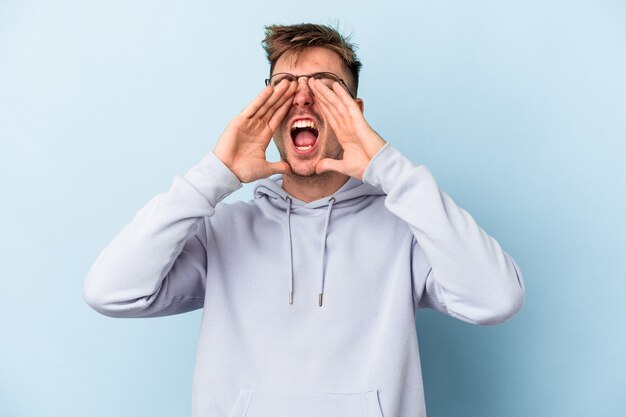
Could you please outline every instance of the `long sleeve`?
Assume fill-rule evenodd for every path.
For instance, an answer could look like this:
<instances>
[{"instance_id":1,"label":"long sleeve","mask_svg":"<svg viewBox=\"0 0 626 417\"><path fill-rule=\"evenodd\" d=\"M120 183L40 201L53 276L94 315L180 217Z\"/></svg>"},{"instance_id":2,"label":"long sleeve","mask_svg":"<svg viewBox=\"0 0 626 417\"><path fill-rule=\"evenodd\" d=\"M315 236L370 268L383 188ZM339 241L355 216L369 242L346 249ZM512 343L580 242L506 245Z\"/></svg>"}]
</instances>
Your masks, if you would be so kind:
<instances>
[{"instance_id":1,"label":"long sleeve","mask_svg":"<svg viewBox=\"0 0 626 417\"><path fill-rule=\"evenodd\" d=\"M453 200L439 189L432 175L426 166L415 166L390 144L386 144L370 162L364 174L364 181L380 188L387 194L385 205L390 211L407 223L414 236L412 273L415 292L421 307L430 307L468 322L486 325L498 324L511 317L522 307L524 296L524 285L522 276L515 262L499 245L496 240L486 234L477 224L470 214L455 204Z\"/></svg>"},{"instance_id":2,"label":"long sleeve","mask_svg":"<svg viewBox=\"0 0 626 417\"><path fill-rule=\"evenodd\" d=\"M206 249L207 241L205 219L213 215L217 204L229 194L242 186L239 180L213 153L209 153L183 176L176 177L169 191L158 195L148 202L101 253L88 273L84 286L84 298L89 305L100 313L115 317L149 317L181 313L202 307L206 285L207 255Z\"/></svg>"}]
</instances>

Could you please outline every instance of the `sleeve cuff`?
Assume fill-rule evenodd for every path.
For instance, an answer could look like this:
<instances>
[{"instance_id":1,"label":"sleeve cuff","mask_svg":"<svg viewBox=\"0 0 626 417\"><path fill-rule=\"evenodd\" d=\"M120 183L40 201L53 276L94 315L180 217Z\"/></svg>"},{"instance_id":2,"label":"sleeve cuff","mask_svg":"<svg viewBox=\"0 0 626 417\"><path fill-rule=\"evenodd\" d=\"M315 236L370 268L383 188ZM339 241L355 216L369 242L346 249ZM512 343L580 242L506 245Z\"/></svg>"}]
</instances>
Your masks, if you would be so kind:
<instances>
[{"instance_id":1,"label":"sleeve cuff","mask_svg":"<svg viewBox=\"0 0 626 417\"><path fill-rule=\"evenodd\" d=\"M372 159L365 170L363 177L363 181L381 189L387 194L390 194L395 185L411 174L419 176L413 182L420 182L420 177L423 179L431 177L430 172L426 166L422 165L416 166L389 143L386 143Z\"/></svg>"},{"instance_id":2,"label":"sleeve cuff","mask_svg":"<svg viewBox=\"0 0 626 417\"><path fill-rule=\"evenodd\" d=\"M234 174L213 152L209 152L199 163L192 168L182 177L189 183L214 206L220 201L236 190L242 187L242 184Z\"/></svg>"}]
</instances>

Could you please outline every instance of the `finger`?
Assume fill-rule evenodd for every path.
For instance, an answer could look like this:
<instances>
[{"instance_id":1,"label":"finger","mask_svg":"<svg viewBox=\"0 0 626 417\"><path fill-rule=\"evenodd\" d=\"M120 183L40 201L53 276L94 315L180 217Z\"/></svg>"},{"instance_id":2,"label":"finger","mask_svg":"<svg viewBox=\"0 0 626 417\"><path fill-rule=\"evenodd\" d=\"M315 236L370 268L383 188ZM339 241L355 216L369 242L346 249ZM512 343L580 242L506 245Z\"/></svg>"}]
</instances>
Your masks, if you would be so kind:
<instances>
[{"instance_id":1,"label":"finger","mask_svg":"<svg viewBox=\"0 0 626 417\"><path fill-rule=\"evenodd\" d=\"M317 84L320 90L320 92L328 101L331 106L335 107L337 111L341 112L341 114L357 119L362 117L362 113L360 108L355 99L350 94L343 85L338 82L332 83L332 88L328 88L325 84L318 82Z\"/></svg>"},{"instance_id":2,"label":"finger","mask_svg":"<svg viewBox=\"0 0 626 417\"><path fill-rule=\"evenodd\" d=\"M337 82L333 82L332 89L334 91L344 104L347 108L351 115L362 114L361 110L358 105L355 99L348 92L344 86Z\"/></svg>"},{"instance_id":3,"label":"finger","mask_svg":"<svg viewBox=\"0 0 626 417\"><path fill-rule=\"evenodd\" d=\"M270 96L257 110L250 118L262 118L265 113L281 98L290 87L290 83L286 80L282 80L274 89L273 93Z\"/></svg>"},{"instance_id":4,"label":"finger","mask_svg":"<svg viewBox=\"0 0 626 417\"><path fill-rule=\"evenodd\" d=\"M266 86L256 97L240 114L242 117L249 118L256 113L256 112L267 100L272 94L274 90L272 86Z\"/></svg>"},{"instance_id":5,"label":"finger","mask_svg":"<svg viewBox=\"0 0 626 417\"><path fill-rule=\"evenodd\" d=\"M339 128L338 119L335 117L336 109L323 97L321 93L315 95L315 97L320 109L325 117L328 121L331 127L336 133ZM315 89L313 93L315 94Z\"/></svg>"},{"instance_id":6,"label":"finger","mask_svg":"<svg viewBox=\"0 0 626 417\"><path fill-rule=\"evenodd\" d=\"M354 133L354 130L364 122L366 123L362 113L357 103L347 92L338 82L332 85L341 89L340 94L347 94L347 103L340 98L334 90L330 90L326 85L320 82L314 84L319 92L317 98L321 108L324 103L327 108L327 113L331 113L334 121L333 127L336 133L343 131L344 135L338 135L338 139L342 141L346 140L350 134Z\"/></svg>"},{"instance_id":7,"label":"finger","mask_svg":"<svg viewBox=\"0 0 626 417\"><path fill-rule=\"evenodd\" d=\"M312 84L311 89L314 95L316 101L320 104L320 108L328 114L328 115L332 117L332 114L335 109L329 102L328 100L322 93L318 88L319 84Z\"/></svg>"},{"instance_id":8,"label":"finger","mask_svg":"<svg viewBox=\"0 0 626 417\"><path fill-rule=\"evenodd\" d=\"M321 174L325 172L332 171L343 173L345 173L344 164L343 160L339 160L328 158L326 158L319 161L316 166L316 173Z\"/></svg>"},{"instance_id":9,"label":"finger","mask_svg":"<svg viewBox=\"0 0 626 417\"><path fill-rule=\"evenodd\" d=\"M327 124L330 129L335 135L340 144L344 144L345 135L343 126L333 113L333 110L329 108L325 105L318 101L320 109L327 122Z\"/></svg>"},{"instance_id":10,"label":"finger","mask_svg":"<svg viewBox=\"0 0 626 417\"><path fill-rule=\"evenodd\" d=\"M286 80L282 80L275 88L275 92L257 111L253 116L255 118L262 118L266 117L269 111L274 108L280 107L284 99L285 95L289 93L292 83Z\"/></svg>"},{"instance_id":11,"label":"finger","mask_svg":"<svg viewBox=\"0 0 626 417\"><path fill-rule=\"evenodd\" d=\"M328 107L328 104L318 100L319 107L323 115L326 119L332 130L337 134L341 128L339 121L336 117L334 113L334 109Z\"/></svg>"},{"instance_id":12,"label":"finger","mask_svg":"<svg viewBox=\"0 0 626 417\"><path fill-rule=\"evenodd\" d=\"M350 104L355 103L355 99L351 96L343 85L338 82L333 82L332 86L332 90L336 93L338 97L340 97L345 104L350 105Z\"/></svg>"},{"instance_id":13,"label":"finger","mask_svg":"<svg viewBox=\"0 0 626 417\"><path fill-rule=\"evenodd\" d=\"M263 114L258 113L257 116L268 122L271 120L276 111L282 107L287 101L291 101L294 95L297 88L297 83L293 82L290 82L287 89L272 106L268 108L266 112Z\"/></svg>"},{"instance_id":14,"label":"finger","mask_svg":"<svg viewBox=\"0 0 626 417\"><path fill-rule=\"evenodd\" d=\"M347 115L346 107L342 100L338 97L336 93L320 81L314 79L310 79L309 82L321 98L327 102L328 106L334 108L336 112L341 112Z\"/></svg>"},{"instance_id":15,"label":"finger","mask_svg":"<svg viewBox=\"0 0 626 417\"><path fill-rule=\"evenodd\" d=\"M292 105L293 101L293 95L291 95L274 113L268 122L268 125L273 134L277 129L284 119L288 113Z\"/></svg>"}]
</instances>

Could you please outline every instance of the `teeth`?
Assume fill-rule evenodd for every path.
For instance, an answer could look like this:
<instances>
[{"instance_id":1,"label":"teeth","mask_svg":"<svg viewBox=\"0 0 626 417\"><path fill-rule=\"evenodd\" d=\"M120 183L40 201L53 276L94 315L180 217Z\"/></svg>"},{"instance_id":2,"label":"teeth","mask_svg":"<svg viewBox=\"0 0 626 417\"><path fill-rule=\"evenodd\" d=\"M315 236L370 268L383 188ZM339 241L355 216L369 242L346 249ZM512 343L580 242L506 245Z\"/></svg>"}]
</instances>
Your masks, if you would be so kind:
<instances>
[{"instance_id":1,"label":"teeth","mask_svg":"<svg viewBox=\"0 0 626 417\"><path fill-rule=\"evenodd\" d=\"M299 120L295 122L294 122L292 126L291 130L293 130L297 128L309 128L316 129L315 123L311 120Z\"/></svg>"},{"instance_id":2,"label":"teeth","mask_svg":"<svg viewBox=\"0 0 626 417\"><path fill-rule=\"evenodd\" d=\"M312 145L308 145L308 146L297 147L297 145L296 148L296 149L300 150L298 151L304 151L308 150L312 148Z\"/></svg>"}]
</instances>

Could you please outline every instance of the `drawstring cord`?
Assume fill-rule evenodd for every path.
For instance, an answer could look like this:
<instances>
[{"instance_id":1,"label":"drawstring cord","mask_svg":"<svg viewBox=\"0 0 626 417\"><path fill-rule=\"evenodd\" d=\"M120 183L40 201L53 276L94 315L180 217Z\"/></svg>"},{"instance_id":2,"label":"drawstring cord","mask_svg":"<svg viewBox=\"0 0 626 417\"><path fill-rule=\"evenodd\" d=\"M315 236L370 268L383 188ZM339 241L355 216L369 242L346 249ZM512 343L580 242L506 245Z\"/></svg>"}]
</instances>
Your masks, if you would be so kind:
<instances>
[{"instance_id":1,"label":"drawstring cord","mask_svg":"<svg viewBox=\"0 0 626 417\"><path fill-rule=\"evenodd\" d=\"M325 225L323 235L321 254L321 275L319 295L319 306L321 307L323 303L323 299L325 276L325 263L324 263L326 251L326 247L327 235L330 217L335 198L331 197L329 200L329 204L325 222Z\"/></svg>"},{"instance_id":2,"label":"drawstring cord","mask_svg":"<svg viewBox=\"0 0 626 417\"><path fill-rule=\"evenodd\" d=\"M286 223L287 233L287 238L289 250L289 304L293 304L293 286L294 282L293 275L293 254L292 241L290 221L291 207L291 203L292 201L290 197L287 197Z\"/></svg>"},{"instance_id":3,"label":"drawstring cord","mask_svg":"<svg viewBox=\"0 0 626 417\"><path fill-rule=\"evenodd\" d=\"M286 197L287 204L286 217L286 231L289 253L289 304L293 304L294 282L293 259L293 250L291 228L290 220L292 199L290 197ZM328 210L326 216L322 242L321 255L321 268L320 287L318 297L318 303L321 308L323 300L325 277L325 264L327 236L330 218L333 206L336 200L333 196L329 200Z\"/></svg>"}]
</instances>

